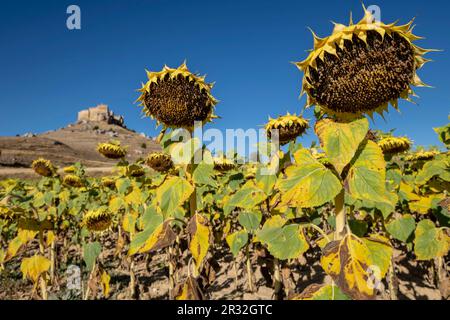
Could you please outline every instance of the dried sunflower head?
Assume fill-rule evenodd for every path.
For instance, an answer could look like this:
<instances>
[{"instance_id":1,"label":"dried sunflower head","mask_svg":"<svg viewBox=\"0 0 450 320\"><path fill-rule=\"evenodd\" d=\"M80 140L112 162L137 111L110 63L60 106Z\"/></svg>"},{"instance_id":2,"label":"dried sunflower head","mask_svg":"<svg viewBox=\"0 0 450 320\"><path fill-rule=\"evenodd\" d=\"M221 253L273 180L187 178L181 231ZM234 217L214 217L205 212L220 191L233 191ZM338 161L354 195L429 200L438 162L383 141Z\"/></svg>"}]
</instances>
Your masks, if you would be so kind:
<instances>
[{"instance_id":1,"label":"dried sunflower head","mask_svg":"<svg viewBox=\"0 0 450 320\"><path fill-rule=\"evenodd\" d=\"M81 178L76 175L72 174L68 174L64 176L63 180L63 184L69 186L78 188L83 186L83 182L82 182Z\"/></svg>"},{"instance_id":2,"label":"dried sunflower head","mask_svg":"<svg viewBox=\"0 0 450 320\"><path fill-rule=\"evenodd\" d=\"M234 169L236 166L234 161L230 159L223 157L215 157L214 159L213 157L214 165L214 170L216 170L222 172L228 171Z\"/></svg>"},{"instance_id":3,"label":"dried sunflower head","mask_svg":"<svg viewBox=\"0 0 450 320\"><path fill-rule=\"evenodd\" d=\"M440 152L436 151L422 151L406 156L405 159L407 161L425 161L432 160L435 156L440 154Z\"/></svg>"},{"instance_id":4,"label":"dried sunflower head","mask_svg":"<svg viewBox=\"0 0 450 320\"><path fill-rule=\"evenodd\" d=\"M205 78L191 73L184 62L180 67L173 69L166 66L159 72L151 72L147 71L148 81L140 88L141 95L138 99L141 103L145 114L158 122L163 124L167 127L178 128L192 128L195 120L205 123L216 117L214 114L214 108L218 101L212 96L211 91L213 84L205 83Z\"/></svg>"},{"instance_id":5,"label":"dried sunflower head","mask_svg":"<svg viewBox=\"0 0 450 320\"><path fill-rule=\"evenodd\" d=\"M75 173L76 171L77 170L75 166L67 166L69 167L64 167L63 169L64 173Z\"/></svg>"},{"instance_id":6,"label":"dried sunflower head","mask_svg":"<svg viewBox=\"0 0 450 320\"><path fill-rule=\"evenodd\" d=\"M153 153L149 154L146 160L146 164L151 168L156 171L161 172L166 172L174 167L174 165L170 155L160 152L156 152L158 153Z\"/></svg>"},{"instance_id":7,"label":"dried sunflower head","mask_svg":"<svg viewBox=\"0 0 450 320\"><path fill-rule=\"evenodd\" d=\"M140 177L144 175L145 175L145 171L142 167L138 165L133 164L126 167L126 175L132 177Z\"/></svg>"},{"instance_id":8,"label":"dried sunflower head","mask_svg":"<svg viewBox=\"0 0 450 320\"><path fill-rule=\"evenodd\" d=\"M111 178L107 177L102 177L101 182L103 186L108 188L113 189L115 188L115 180Z\"/></svg>"},{"instance_id":9,"label":"dried sunflower head","mask_svg":"<svg viewBox=\"0 0 450 320\"><path fill-rule=\"evenodd\" d=\"M272 130L278 130L279 140L280 146L290 142L294 140L299 136L303 134L309 126L309 124L307 120L301 117L287 113L287 115L281 116L275 119L268 118L269 120L265 127L266 132L269 139L271 139L272 135Z\"/></svg>"},{"instance_id":10,"label":"dried sunflower head","mask_svg":"<svg viewBox=\"0 0 450 320\"><path fill-rule=\"evenodd\" d=\"M381 114L388 109L389 102L397 110L399 98L409 99L413 92L410 86L425 86L415 72L430 60L423 58L424 53L432 51L418 47L412 42L421 38L412 33L412 21L405 25L387 24L376 21L369 11L364 8L365 16L359 23L354 24L351 20L349 26L336 23L332 34L325 38L319 38L313 32L314 40L314 48L306 59L295 64L304 74L302 86L302 94L307 93L307 106L315 105L320 107L324 112L342 119L354 119L366 114L372 117L374 112Z\"/></svg>"},{"instance_id":11,"label":"dried sunflower head","mask_svg":"<svg viewBox=\"0 0 450 320\"><path fill-rule=\"evenodd\" d=\"M45 177L50 177L56 174L56 169L49 160L43 159L44 158L40 158L38 159L33 161L31 166L34 171L38 174Z\"/></svg>"},{"instance_id":12,"label":"dried sunflower head","mask_svg":"<svg viewBox=\"0 0 450 320\"><path fill-rule=\"evenodd\" d=\"M409 150L411 146L411 142L408 138L404 137L385 137L378 142L378 144L382 150L384 154L387 154L392 155L405 152Z\"/></svg>"},{"instance_id":13,"label":"dried sunflower head","mask_svg":"<svg viewBox=\"0 0 450 320\"><path fill-rule=\"evenodd\" d=\"M109 228L112 223L112 214L108 211L104 209L98 209L96 210L91 210L86 213L83 219L83 223L87 228L90 231L95 231L100 232L105 230Z\"/></svg>"},{"instance_id":14,"label":"dried sunflower head","mask_svg":"<svg viewBox=\"0 0 450 320\"><path fill-rule=\"evenodd\" d=\"M121 147L119 142L115 142L103 143L98 144L97 149L98 152L107 158L112 159L119 159L125 157L126 153L126 150L122 147Z\"/></svg>"}]
</instances>

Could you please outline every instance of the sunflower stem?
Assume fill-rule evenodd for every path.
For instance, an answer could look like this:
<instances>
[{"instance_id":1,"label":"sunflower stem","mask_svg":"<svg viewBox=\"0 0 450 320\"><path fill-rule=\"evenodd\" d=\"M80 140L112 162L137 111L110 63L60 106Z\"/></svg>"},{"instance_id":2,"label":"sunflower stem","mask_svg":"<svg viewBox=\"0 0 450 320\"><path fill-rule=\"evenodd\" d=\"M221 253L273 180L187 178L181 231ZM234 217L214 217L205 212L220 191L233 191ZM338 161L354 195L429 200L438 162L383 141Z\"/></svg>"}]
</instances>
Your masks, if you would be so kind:
<instances>
[{"instance_id":1,"label":"sunflower stem","mask_svg":"<svg viewBox=\"0 0 450 320\"><path fill-rule=\"evenodd\" d=\"M335 231L334 240L339 240L343 239L346 233L347 229L347 219L346 215L344 202L345 200L345 191L343 188L340 193L335 197L335 224L336 228Z\"/></svg>"}]
</instances>

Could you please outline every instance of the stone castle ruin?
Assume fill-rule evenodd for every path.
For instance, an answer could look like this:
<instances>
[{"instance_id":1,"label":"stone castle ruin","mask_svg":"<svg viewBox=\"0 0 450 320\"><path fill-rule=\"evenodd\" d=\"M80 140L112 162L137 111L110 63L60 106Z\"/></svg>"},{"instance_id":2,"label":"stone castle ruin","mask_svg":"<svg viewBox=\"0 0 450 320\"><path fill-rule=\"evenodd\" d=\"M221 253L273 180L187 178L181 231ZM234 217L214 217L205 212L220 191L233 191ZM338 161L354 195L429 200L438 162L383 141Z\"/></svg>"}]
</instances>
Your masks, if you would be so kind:
<instances>
[{"instance_id":1,"label":"stone castle ruin","mask_svg":"<svg viewBox=\"0 0 450 320\"><path fill-rule=\"evenodd\" d=\"M124 120L123 116L116 115L110 110L108 106L104 104L100 104L95 107L92 107L88 109L84 110L78 112L78 117L77 122L105 122L109 124L119 125L120 126L125 127Z\"/></svg>"}]
</instances>

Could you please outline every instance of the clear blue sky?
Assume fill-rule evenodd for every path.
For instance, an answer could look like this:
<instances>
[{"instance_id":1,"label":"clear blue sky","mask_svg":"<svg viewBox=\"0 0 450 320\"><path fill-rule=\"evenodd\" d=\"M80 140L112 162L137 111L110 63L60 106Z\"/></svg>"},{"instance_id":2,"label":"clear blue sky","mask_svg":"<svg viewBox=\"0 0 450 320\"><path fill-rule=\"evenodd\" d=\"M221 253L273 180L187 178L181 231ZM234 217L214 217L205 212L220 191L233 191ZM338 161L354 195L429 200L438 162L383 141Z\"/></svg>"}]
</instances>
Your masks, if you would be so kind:
<instances>
[{"instance_id":1,"label":"clear blue sky","mask_svg":"<svg viewBox=\"0 0 450 320\"><path fill-rule=\"evenodd\" d=\"M226 128L252 128L265 123L269 115L276 116L287 112L300 112L304 104L304 98L298 99L302 74L289 62L302 60L312 45L312 37L307 27L311 27L318 35L327 36L332 30L331 20L347 24L350 10L357 21L363 16L360 1L244 0L240 1L164 0L95 1L91 0L15 1L1 1L0 10L0 109L0 135L11 135L55 129L75 121L78 110L106 102L116 113L124 115L126 124L139 132L156 135L155 122L141 117L140 108L133 104L138 95L135 91L145 78L144 68L157 71L164 65L177 66L187 59L189 68L193 71L207 74L207 80L217 82L212 94L221 101L217 107L217 114L223 117L208 125L222 130ZM399 19L403 23L416 16L415 33L427 38L418 42L423 47L441 49L445 51L428 55L435 61L426 65L419 73L422 79L436 88L418 88L418 105L400 102L401 114L391 109L385 120L377 116L371 127L386 130L397 127L396 134L406 134L418 144L439 144L432 127L446 124L450 108L450 25L448 1L388 0L364 3L380 5L384 23ZM81 7L82 30L71 31L66 28L66 7L75 3ZM314 136L311 129L308 136L301 140L308 144ZM312 119L312 110L307 110L304 115Z\"/></svg>"}]
</instances>

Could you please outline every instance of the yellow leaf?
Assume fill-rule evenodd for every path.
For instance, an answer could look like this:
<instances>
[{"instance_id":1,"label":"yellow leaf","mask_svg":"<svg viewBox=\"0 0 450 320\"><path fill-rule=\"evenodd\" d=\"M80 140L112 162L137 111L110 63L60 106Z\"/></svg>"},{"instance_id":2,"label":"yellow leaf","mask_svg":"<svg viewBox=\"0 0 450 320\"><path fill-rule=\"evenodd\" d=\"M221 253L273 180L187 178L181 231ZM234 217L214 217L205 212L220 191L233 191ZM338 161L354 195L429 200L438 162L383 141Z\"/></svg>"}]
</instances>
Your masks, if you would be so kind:
<instances>
[{"instance_id":1,"label":"yellow leaf","mask_svg":"<svg viewBox=\"0 0 450 320\"><path fill-rule=\"evenodd\" d=\"M36 236L38 232L36 231L21 229L19 229L17 236L12 240L9 243L8 248L6 254L5 260L8 260L15 256L22 245L25 245L28 241L32 240Z\"/></svg>"},{"instance_id":2,"label":"yellow leaf","mask_svg":"<svg viewBox=\"0 0 450 320\"><path fill-rule=\"evenodd\" d=\"M428 197L419 197L419 201L413 201L409 202L409 207L411 211L417 212L421 214L427 214L430 209L433 208L433 201L437 199L441 200L445 197L441 196L430 196Z\"/></svg>"},{"instance_id":3,"label":"yellow leaf","mask_svg":"<svg viewBox=\"0 0 450 320\"><path fill-rule=\"evenodd\" d=\"M315 126L315 130L318 136L322 146L330 161L339 173L340 175L344 168L352 159L357 151L358 147L365 137L369 128L369 124L366 118L362 118L351 122L339 122L329 119L324 119L317 122Z\"/></svg>"},{"instance_id":4,"label":"yellow leaf","mask_svg":"<svg viewBox=\"0 0 450 320\"><path fill-rule=\"evenodd\" d=\"M110 279L111 279L110 275L106 272L104 270L101 276L101 279L103 294L106 297L108 297L110 292Z\"/></svg>"},{"instance_id":5,"label":"yellow leaf","mask_svg":"<svg viewBox=\"0 0 450 320\"><path fill-rule=\"evenodd\" d=\"M189 246L192 255L196 263L197 270L199 271L201 264L206 256L209 248L210 242L210 231L207 225L207 220L202 216L196 213L191 219L188 226L188 231L191 236L191 240Z\"/></svg>"},{"instance_id":6,"label":"yellow leaf","mask_svg":"<svg viewBox=\"0 0 450 320\"><path fill-rule=\"evenodd\" d=\"M130 205L133 204L138 205L142 203L142 194L140 188L136 187L134 187L132 192L125 196L125 202Z\"/></svg>"},{"instance_id":7,"label":"yellow leaf","mask_svg":"<svg viewBox=\"0 0 450 320\"><path fill-rule=\"evenodd\" d=\"M331 276L342 291L348 295L355 299L370 299L374 297L374 288L384 275L390 262L390 256L392 248L383 242L375 240L361 239L352 234L349 234L340 241L333 241L327 244L323 250L323 255L321 259L321 264L327 274ZM377 250L382 252L376 252Z\"/></svg>"},{"instance_id":8,"label":"yellow leaf","mask_svg":"<svg viewBox=\"0 0 450 320\"><path fill-rule=\"evenodd\" d=\"M44 257L39 255L34 256L29 258L23 258L20 268L23 274L23 278L28 278L36 283L42 273L46 272L50 269L51 261Z\"/></svg>"},{"instance_id":9,"label":"yellow leaf","mask_svg":"<svg viewBox=\"0 0 450 320\"><path fill-rule=\"evenodd\" d=\"M49 246L55 241L56 237L54 232L52 231L48 231L47 233L47 237L46 242L47 246Z\"/></svg>"}]
</instances>

